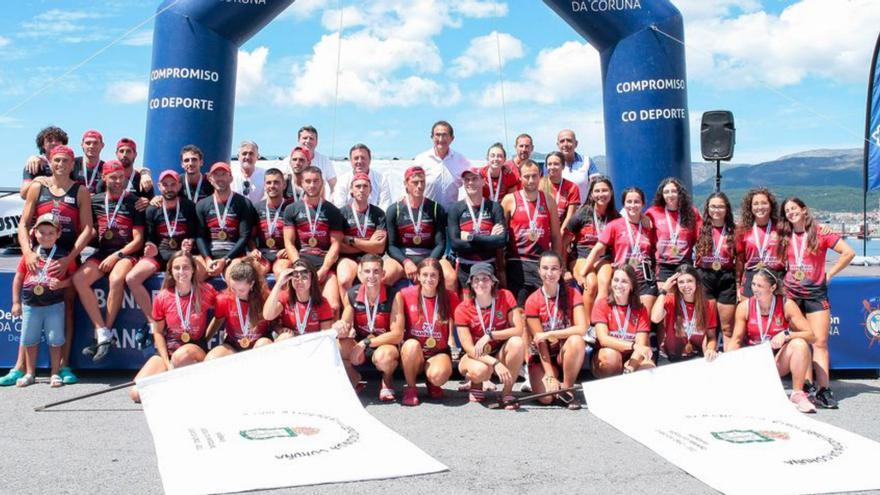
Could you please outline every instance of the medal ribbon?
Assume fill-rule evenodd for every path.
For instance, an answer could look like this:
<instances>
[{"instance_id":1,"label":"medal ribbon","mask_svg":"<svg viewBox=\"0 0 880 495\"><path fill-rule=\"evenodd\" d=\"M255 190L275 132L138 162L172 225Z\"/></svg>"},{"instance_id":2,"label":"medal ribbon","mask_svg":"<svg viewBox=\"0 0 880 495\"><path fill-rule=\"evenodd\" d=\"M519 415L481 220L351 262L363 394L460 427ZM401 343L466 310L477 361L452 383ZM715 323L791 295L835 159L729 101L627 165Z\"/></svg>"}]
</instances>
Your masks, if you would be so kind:
<instances>
[{"instance_id":1,"label":"medal ribbon","mask_svg":"<svg viewBox=\"0 0 880 495\"><path fill-rule=\"evenodd\" d=\"M429 330L430 334L428 337L433 338L434 332L435 327L438 316L438 310L439 304L436 298L440 296L435 296L433 315L433 317L429 322L428 317L428 313L425 301L425 297L420 294L420 301L421 307L425 320L425 322Z\"/></svg>"},{"instance_id":2,"label":"medal ribbon","mask_svg":"<svg viewBox=\"0 0 880 495\"><path fill-rule=\"evenodd\" d=\"M552 314L550 311L550 307L549 298L543 286L542 286L541 290L545 303L545 307L547 310L549 321L550 326L549 331L555 330L558 322L559 302L559 288L557 288L557 294L554 303L554 308Z\"/></svg>"},{"instance_id":3,"label":"medal ribbon","mask_svg":"<svg viewBox=\"0 0 880 495\"><path fill-rule=\"evenodd\" d=\"M122 194L116 203L112 216L110 215L109 208L109 192L105 194L105 214L109 216L107 216L107 230L111 230L113 225L114 224L120 208L126 195L126 191L123 191Z\"/></svg>"},{"instance_id":4,"label":"medal ribbon","mask_svg":"<svg viewBox=\"0 0 880 495\"><path fill-rule=\"evenodd\" d=\"M166 226L169 238L173 238L175 236L180 215L180 208L176 207L175 213L175 217L173 225L170 223L167 210L164 198L162 202L162 207L164 219Z\"/></svg>"},{"instance_id":5,"label":"medal ribbon","mask_svg":"<svg viewBox=\"0 0 880 495\"><path fill-rule=\"evenodd\" d=\"M189 182L184 177L184 183L186 191L187 196L191 201L196 202L198 201L198 196L200 192L201 187L204 176L204 174L200 174L195 191L195 195L191 192ZM215 203L216 206L216 200Z\"/></svg>"},{"instance_id":6,"label":"medal ribbon","mask_svg":"<svg viewBox=\"0 0 880 495\"><path fill-rule=\"evenodd\" d=\"M241 332L243 337L247 338L250 334L250 328L248 319L242 310L241 301L236 295L235 300L238 312L238 318L240 325Z\"/></svg>"},{"instance_id":7,"label":"medal ribbon","mask_svg":"<svg viewBox=\"0 0 880 495\"><path fill-rule=\"evenodd\" d=\"M53 246L48 255L45 259L43 267L40 271L38 275L37 282L40 283L45 282L48 278L48 270L51 262L57 249L57 244ZM37 254L40 255L41 247L37 247Z\"/></svg>"},{"instance_id":8,"label":"medal ribbon","mask_svg":"<svg viewBox=\"0 0 880 495\"><path fill-rule=\"evenodd\" d=\"M618 333L622 339L625 339L628 334L628 328L630 321L631 312L631 308L628 304L626 310L625 321L621 323L616 304L612 311L614 317L618 327Z\"/></svg>"},{"instance_id":9,"label":"medal ribbon","mask_svg":"<svg viewBox=\"0 0 880 495\"><path fill-rule=\"evenodd\" d=\"M800 239L800 248L798 245L797 233L794 233L794 238L792 243L792 248L794 252L796 267L797 270L802 270L804 266L803 261L806 249L806 243L808 239L808 236L806 232L803 232Z\"/></svg>"},{"instance_id":10,"label":"medal ribbon","mask_svg":"<svg viewBox=\"0 0 880 495\"><path fill-rule=\"evenodd\" d=\"M305 315L301 320L298 308L299 302L294 295L294 314L296 322L297 329L298 335L303 335L307 327L310 314L311 310L311 298L306 306ZM369 312L367 312L368 318L369 321Z\"/></svg>"},{"instance_id":11,"label":"medal ribbon","mask_svg":"<svg viewBox=\"0 0 880 495\"><path fill-rule=\"evenodd\" d=\"M180 301L180 294L175 287L175 299L177 312L181 322L184 331L188 332L191 327L190 319L192 307L193 292L197 288L193 287L190 292L189 297L187 309L185 316L184 316Z\"/></svg>"},{"instance_id":12,"label":"medal ribbon","mask_svg":"<svg viewBox=\"0 0 880 495\"><path fill-rule=\"evenodd\" d=\"M634 238L630 223L627 218L625 222L629 244L629 248L630 254L641 258L640 244L642 236L642 227L639 221L637 234Z\"/></svg>"},{"instance_id":13,"label":"medal ribbon","mask_svg":"<svg viewBox=\"0 0 880 495\"><path fill-rule=\"evenodd\" d=\"M360 222L358 216L358 212L356 207L356 203L352 200L351 205L352 212L356 226L356 229L360 238L366 238L366 235L369 224L369 204L367 208L364 213L364 220L363 227Z\"/></svg>"},{"instance_id":14,"label":"medal ribbon","mask_svg":"<svg viewBox=\"0 0 880 495\"><path fill-rule=\"evenodd\" d=\"M767 263L766 256L768 246L772 227L772 222L768 221L765 231L763 242L759 241L759 231L756 224L753 224L752 231L753 229L753 240L758 250L759 256L759 262L763 263Z\"/></svg>"},{"instance_id":15,"label":"medal ribbon","mask_svg":"<svg viewBox=\"0 0 880 495\"><path fill-rule=\"evenodd\" d=\"M679 303L682 313L684 320L683 326L688 340L690 340L691 336L696 330L696 307L693 313L689 318L687 311L687 307L685 302L683 298L679 299Z\"/></svg>"},{"instance_id":16,"label":"medal ribbon","mask_svg":"<svg viewBox=\"0 0 880 495\"><path fill-rule=\"evenodd\" d=\"M596 231L596 235L598 238L598 236L604 228L605 224L599 220L595 210L593 208L591 212L592 214L594 228Z\"/></svg>"},{"instance_id":17,"label":"medal ribbon","mask_svg":"<svg viewBox=\"0 0 880 495\"><path fill-rule=\"evenodd\" d=\"M419 214L417 220L414 215L411 207L409 203L408 198L404 198L403 201L406 204L414 230L416 236L419 236L421 232L423 211L424 197L418 208Z\"/></svg>"},{"instance_id":18,"label":"medal ribbon","mask_svg":"<svg viewBox=\"0 0 880 495\"><path fill-rule=\"evenodd\" d=\"M370 306L367 295L365 289L364 296L364 301L365 311L367 318L367 323L368 329L370 334L373 334L375 329L375 323L378 313L379 302L381 293L377 295L373 308L372 315L370 311Z\"/></svg>"},{"instance_id":19,"label":"medal ribbon","mask_svg":"<svg viewBox=\"0 0 880 495\"><path fill-rule=\"evenodd\" d=\"M536 202L535 211L535 216L533 217L530 210L529 203L525 195L524 189L519 191L519 192L524 204L524 208L529 222L529 229L532 233L537 231L537 212L539 208L541 196L539 192Z\"/></svg>"},{"instance_id":20,"label":"medal ribbon","mask_svg":"<svg viewBox=\"0 0 880 495\"><path fill-rule=\"evenodd\" d=\"M776 302L776 296L773 296L767 321L767 326L764 328L759 305L757 298L755 298L755 305L757 321L761 343L768 341L771 323L775 312Z\"/></svg>"},{"instance_id":21,"label":"medal ribbon","mask_svg":"<svg viewBox=\"0 0 880 495\"><path fill-rule=\"evenodd\" d=\"M224 215L220 215L219 206L217 202L217 195L213 193L212 197L220 229L225 231L226 223L230 207L234 194L231 190L226 201L223 214Z\"/></svg>"},{"instance_id":22,"label":"medal ribbon","mask_svg":"<svg viewBox=\"0 0 880 495\"><path fill-rule=\"evenodd\" d=\"M502 166L498 179L498 184L497 189L494 189L490 170L491 168L490 166L486 171L487 180L490 193L490 197L493 201L497 203L499 201L499 197L502 186L504 174L504 169Z\"/></svg>"},{"instance_id":23,"label":"medal ribbon","mask_svg":"<svg viewBox=\"0 0 880 495\"><path fill-rule=\"evenodd\" d=\"M715 238L713 234L713 254L716 261L721 262L721 250L724 243L722 241L726 236L726 226L727 225L723 226L717 241L716 242Z\"/></svg>"},{"instance_id":24,"label":"medal ribbon","mask_svg":"<svg viewBox=\"0 0 880 495\"><path fill-rule=\"evenodd\" d=\"M277 229L277 222L279 218L282 211L283 202L282 200L282 205L278 207L275 211L275 215L273 218L269 209L269 205L270 201L267 198L265 207L267 220L268 222L267 226L268 232L268 238L274 237L274 233Z\"/></svg>"},{"instance_id":25,"label":"medal ribbon","mask_svg":"<svg viewBox=\"0 0 880 495\"><path fill-rule=\"evenodd\" d=\"M89 178L87 162L87 157L83 156L82 164L83 172L83 178L85 182L86 189L91 190L93 184L98 174L97 165L94 168L94 172L90 178ZM100 158L97 163L100 164Z\"/></svg>"},{"instance_id":26,"label":"medal ribbon","mask_svg":"<svg viewBox=\"0 0 880 495\"><path fill-rule=\"evenodd\" d=\"M674 247L676 247L681 228L680 224L677 219L674 223L674 229L673 224L668 208L664 208L665 219L667 227L670 233L670 244Z\"/></svg>"},{"instance_id":27,"label":"medal ribbon","mask_svg":"<svg viewBox=\"0 0 880 495\"><path fill-rule=\"evenodd\" d=\"M479 214L475 215L473 209L470 204L470 203L466 198L465 202L472 220L473 228L472 233L476 235L481 233L481 223L484 211L484 206L485 200L481 199Z\"/></svg>"},{"instance_id":28,"label":"medal ribbon","mask_svg":"<svg viewBox=\"0 0 880 495\"><path fill-rule=\"evenodd\" d=\"M314 222L312 221L310 213L310 207L307 201L304 201L305 205L305 210L309 227L309 230L312 237L317 237L317 225L319 220L323 205L323 199L319 199L318 203L316 207L316 213Z\"/></svg>"},{"instance_id":29,"label":"medal ribbon","mask_svg":"<svg viewBox=\"0 0 880 495\"><path fill-rule=\"evenodd\" d=\"M479 303L474 300L474 305L476 309L478 316L479 321L483 331L484 335L490 335L490 333L494 328L494 321L495 313L496 301L497 300L493 299L490 312L489 324L488 327L485 325Z\"/></svg>"}]
</instances>

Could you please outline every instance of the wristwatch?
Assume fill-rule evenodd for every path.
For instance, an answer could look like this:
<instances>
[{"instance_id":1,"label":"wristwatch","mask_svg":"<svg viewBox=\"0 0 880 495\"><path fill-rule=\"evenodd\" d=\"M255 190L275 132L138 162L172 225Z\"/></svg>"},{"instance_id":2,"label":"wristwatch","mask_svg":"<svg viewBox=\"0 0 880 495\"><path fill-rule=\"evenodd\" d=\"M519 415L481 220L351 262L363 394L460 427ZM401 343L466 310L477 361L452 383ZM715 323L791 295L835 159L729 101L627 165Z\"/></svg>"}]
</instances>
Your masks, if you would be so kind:
<instances>
[{"instance_id":1,"label":"wristwatch","mask_svg":"<svg viewBox=\"0 0 880 495\"><path fill-rule=\"evenodd\" d=\"M468 232L467 235L466 240L469 242L473 240L474 236L473 232Z\"/></svg>"},{"instance_id":2,"label":"wristwatch","mask_svg":"<svg viewBox=\"0 0 880 495\"><path fill-rule=\"evenodd\" d=\"M354 246L355 244L355 239L352 235L347 238L347 242L349 246Z\"/></svg>"},{"instance_id":3,"label":"wristwatch","mask_svg":"<svg viewBox=\"0 0 880 495\"><path fill-rule=\"evenodd\" d=\"M117 258L121 259L125 257L125 254L121 251L117 251L116 254Z\"/></svg>"},{"instance_id":4,"label":"wristwatch","mask_svg":"<svg viewBox=\"0 0 880 495\"><path fill-rule=\"evenodd\" d=\"M364 339L360 342L364 343L365 348L370 348L371 340L369 337Z\"/></svg>"}]
</instances>

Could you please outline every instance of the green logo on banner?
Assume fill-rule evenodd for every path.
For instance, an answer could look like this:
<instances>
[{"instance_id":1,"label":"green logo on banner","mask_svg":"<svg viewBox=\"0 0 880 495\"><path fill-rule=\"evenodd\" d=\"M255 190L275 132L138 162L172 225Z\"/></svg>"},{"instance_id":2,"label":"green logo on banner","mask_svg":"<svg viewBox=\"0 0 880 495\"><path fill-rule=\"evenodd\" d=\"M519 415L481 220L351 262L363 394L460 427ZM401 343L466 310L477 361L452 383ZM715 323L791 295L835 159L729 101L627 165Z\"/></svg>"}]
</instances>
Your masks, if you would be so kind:
<instances>
[{"instance_id":1,"label":"green logo on banner","mask_svg":"<svg viewBox=\"0 0 880 495\"><path fill-rule=\"evenodd\" d=\"M239 431L240 436L248 440L264 440L274 438L293 438L300 435L309 436L317 434L321 430L311 427L276 427L274 428L258 428Z\"/></svg>"},{"instance_id":2,"label":"green logo on banner","mask_svg":"<svg viewBox=\"0 0 880 495\"><path fill-rule=\"evenodd\" d=\"M756 443L763 443L772 442L776 440L787 440L789 437L788 433L773 431L740 430L738 429L711 433L714 438L731 443L737 444Z\"/></svg>"}]
</instances>

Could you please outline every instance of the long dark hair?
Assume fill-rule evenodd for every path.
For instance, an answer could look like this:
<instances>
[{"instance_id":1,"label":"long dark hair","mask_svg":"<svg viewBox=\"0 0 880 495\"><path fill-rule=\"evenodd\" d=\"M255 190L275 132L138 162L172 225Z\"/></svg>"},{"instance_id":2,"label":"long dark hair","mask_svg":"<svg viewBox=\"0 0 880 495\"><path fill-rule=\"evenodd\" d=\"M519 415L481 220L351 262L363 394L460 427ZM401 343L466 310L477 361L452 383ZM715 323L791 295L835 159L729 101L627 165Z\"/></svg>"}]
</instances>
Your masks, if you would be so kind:
<instances>
[{"instance_id":1,"label":"long dark hair","mask_svg":"<svg viewBox=\"0 0 880 495\"><path fill-rule=\"evenodd\" d=\"M631 290L629 295L627 304L634 310L638 310L643 307L639 297L640 287L635 270L632 266L626 264L615 269L614 271L623 271L629 279L631 286ZM612 306L616 304L612 290L609 289L606 301L609 306Z\"/></svg>"},{"instance_id":2,"label":"long dark hair","mask_svg":"<svg viewBox=\"0 0 880 495\"><path fill-rule=\"evenodd\" d=\"M792 241L794 232L794 225L788 220L784 210L787 203L792 202L804 210L804 221L805 231L808 237L807 244L807 248L811 253L815 253L818 247L818 237L816 223L809 207L798 197L788 197L781 203L779 211L780 223L780 240L776 247L778 257L783 258L787 248Z\"/></svg>"},{"instance_id":3,"label":"long dark hair","mask_svg":"<svg viewBox=\"0 0 880 495\"><path fill-rule=\"evenodd\" d=\"M439 275L438 277L437 298L435 304L438 304L438 315L441 320L445 321L449 319L451 311L448 293L445 286L443 270L438 260L432 257L429 257L422 260L417 266L419 273L424 268L431 268L437 271Z\"/></svg>"},{"instance_id":4,"label":"long dark hair","mask_svg":"<svg viewBox=\"0 0 880 495\"><path fill-rule=\"evenodd\" d=\"M256 325L263 320L262 313L267 291L266 286L265 279L257 276L258 272L255 265L255 261L251 258L247 257L232 267L229 271L229 279L239 282L244 282L252 284L248 297L248 320L251 325Z\"/></svg>"},{"instance_id":5,"label":"long dark hair","mask_svg":"<svg viewBox=\"0 0 880 495\"><path fill-rule=\"evenodd\" d=\"M653 206L666 208L666 202L663 196L663 189L669 184L675 185L678 193L678 212L680 225L689 228L693 228L696 224L696 220L693 211L693 204L690 193L681 181L674 177L669 177L662 180L659 184L653 200Z\"/></svg>"},{"instance_id":6,"label":"long dark hair","mask_svg":"<svg viewBox=\"0 0 880 495\"><path fill-rule=\"evenodd\" d=\"M552 250L546 250L541 254L539 262L545 258L551 258L557 261L561 270L560 278L557 283L557 306L562 309L562 314L569 315L569 310L570 304L569 299L568 286L564 280L564 272L566 266L558 253ZM573 314L569 319L573 322ZM547 308L548 313L551 308ZM540 287L538 290L542 290Z\"/></svg>"},{"instance_id":7,"label":"long dark hair","mask_svg":"<svg viewBox=\"0 0 880 495\"><path fill-rule=\"evenodd\" d=\"M294 261L291 268L295 269L299 267L302 267L308 270L310 282L309 293L310 300L315 307L323 304L324 300L318 277L317 272L313 265L308 261L301 257ZM293 286L293 278L291 278L289 282L289 298L291 301L295 300L295 290Z\"/></svg>"},{"instance_id":8,"label":"long dark hair","mask_svg":"<svg viewBox=\"0 0 880 495\"><path fill-rule=\"evenodd\" d=\"M706 316L705 311L705 304L706 298L702 284L701 277L697 269L688 264L681 264L675 271L675 273L692 276L695 280L694 309L696 316L695 320L698 329L705 329ZM679 302L683 297L677 284L671 292L675 306L674 310L676 315L675 322L675 328L678 330L682 328L681 321L678 314Z\"/></svg>"},{"instance_id":9,"label":"long dark hair","mask_svg":"<svg viewBox=\"0 0 880 495\"><path fill-rule=\"evenodd\" d=\"M728 251L732 260L735 256L735 243L736 227L730 202L725 193L721 192L713 192L705 200L703 212L703 222L696 245L696 251L699 256L705 256L711 254L714 248L713 243L713 227L710 215L709 206L712 199L719 198L723 201L726 210L724 218L724 225L726 232L726 242Z\"/></svg>"},{"instance_id":10,"label":"long dark hair","mask_svg":"<svg viewBox=\"0 0 880 495\"><path fill-rule=\"evenodd\" d=\"M186 259L192 269L191 281L193 297L193 306L191 312L199 313L201 308L200 303L201 282L199 282L196 273L196 265L193 255L181 250L175 252L168 260L164 280L161 288L176 291L176 281L174 280L172 268L176 260L182 258Z\"/></svg>"},{"instance_id":11,"label":"long dark hair","mask_svg":"<svg viewBox=\"0 0 880 495\"><path fill-rule=\"evenodd\" d=\"M748 190L743 197L741 205L741 216L740 227L744 229L752 227L755 222L755 218L752 212L752 202L755 195L765 195L770 205L770 220L773 224L774 228L778 228L778 204L775 196L770 190L765 187L759 187Z\"/></svg>"},{"instance_id":12,"label":"long dark hair","mask_svg":"<svg viewBox=\"0 0 880 495\"><path fill-rule=\"evenodd\" d=\"M592 222L592 214L595 209L595 202L592 197L595 186L600 183L606 184L610 192L610 196L604 216L606 224L621 216L616 204L613 185L609 177L605 176L596 176L590 179L587 195L575 216L583 214L588 221Z\"/></svg>"}]
</instances>

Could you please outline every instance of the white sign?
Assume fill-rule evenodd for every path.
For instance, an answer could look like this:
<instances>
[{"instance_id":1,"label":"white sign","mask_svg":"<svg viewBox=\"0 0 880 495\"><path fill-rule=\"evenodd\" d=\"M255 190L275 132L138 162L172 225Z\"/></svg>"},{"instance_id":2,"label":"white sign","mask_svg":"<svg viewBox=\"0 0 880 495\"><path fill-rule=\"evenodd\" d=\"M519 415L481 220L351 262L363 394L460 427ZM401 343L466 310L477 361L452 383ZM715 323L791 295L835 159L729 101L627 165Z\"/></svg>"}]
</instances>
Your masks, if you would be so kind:
<instances>
[{"instance_id":1,"label":"white sign","mask_svg":"<svg viewBox=\"0 0 880 495\"><path fill-rule=\"evenodd\" d=\"M265 347L175 370L138 381L143 407L153 436L164 489L167 494L206 494L406 476L444 471L446 467L372 417L365 411L350 385L342 364L333 332L328 331L299 337Z\"/></svg>"},{"instance_id":2,"label":"white sign","mask_svg":"<svg viewBox=\"0 0 880 495\"><path fill-rule=\"evenodd\" d=\"M769 344L722 354L715 362L707 363L702 359L583 384L590 412L654 451L713 488L725 493L754 495L760 493L786 494L819 493L879 489L880 485L875 463L880 456L880 444L842 429L811 419L796 410L783 391Z\"/></svg>"}]
</instances>

